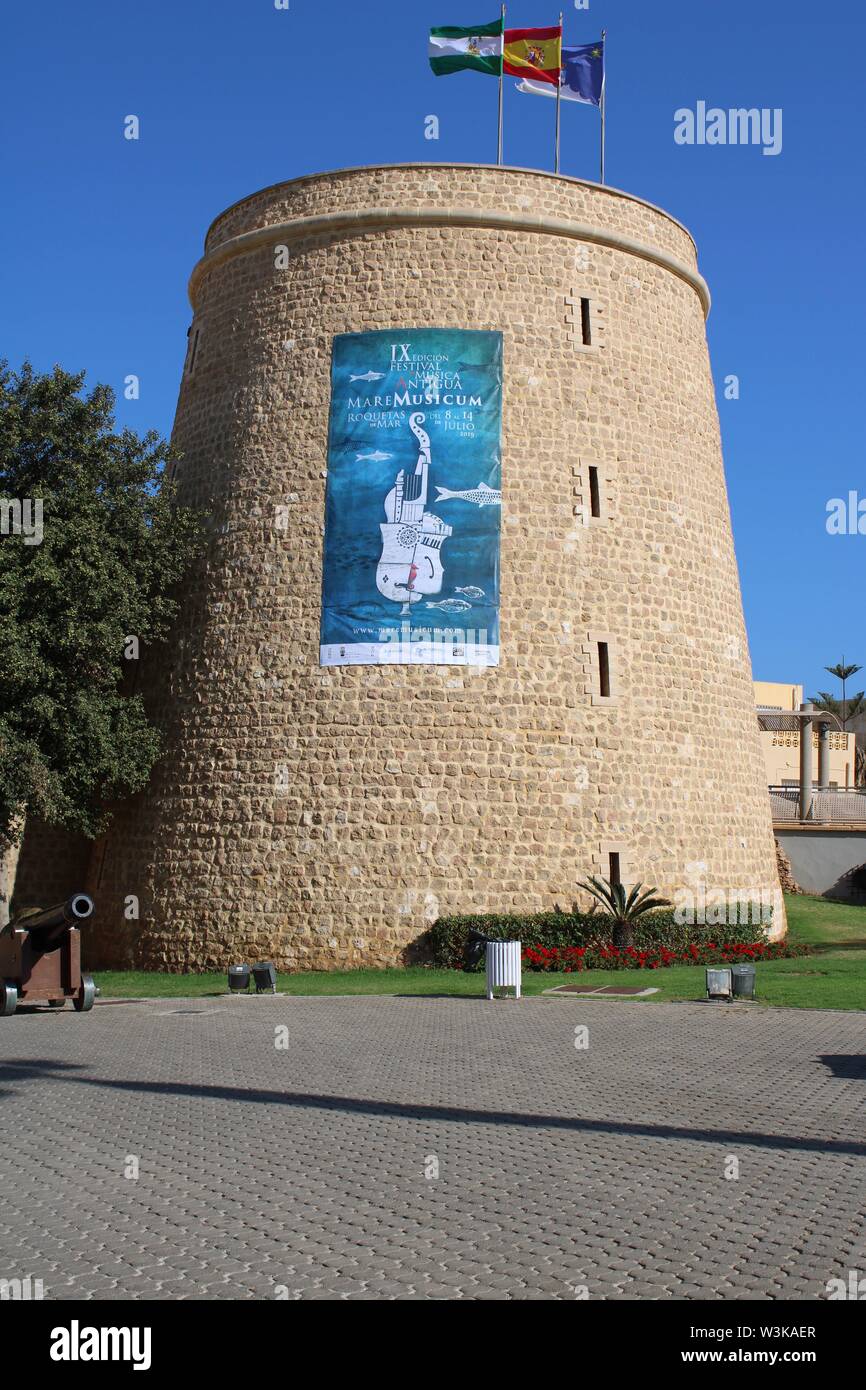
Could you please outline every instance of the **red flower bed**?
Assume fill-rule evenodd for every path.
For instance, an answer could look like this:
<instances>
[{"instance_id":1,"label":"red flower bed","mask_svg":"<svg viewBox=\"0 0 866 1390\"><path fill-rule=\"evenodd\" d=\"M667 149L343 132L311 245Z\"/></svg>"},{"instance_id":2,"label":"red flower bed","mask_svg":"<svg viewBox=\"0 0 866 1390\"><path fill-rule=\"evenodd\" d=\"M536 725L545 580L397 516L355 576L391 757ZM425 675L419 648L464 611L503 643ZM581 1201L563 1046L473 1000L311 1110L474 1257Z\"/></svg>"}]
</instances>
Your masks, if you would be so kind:
<instances>
[{"instance_id":1,"label":"red flower bed","mask_svg":"<svg viewBox=\"0 0 866 1390\"><path fill-rule=\"evenodd\" d=\"M568 973L594 969L603 970L630 969L656 969L679 964L707 965L743 963L794 957L808 953L808 947L781 943L730 944L716 943L692 944L684 950L656 947L647 949L586 946L545 948L541 946L525 947L521 958L528 969Z\"/></svg>"}]
</instances>

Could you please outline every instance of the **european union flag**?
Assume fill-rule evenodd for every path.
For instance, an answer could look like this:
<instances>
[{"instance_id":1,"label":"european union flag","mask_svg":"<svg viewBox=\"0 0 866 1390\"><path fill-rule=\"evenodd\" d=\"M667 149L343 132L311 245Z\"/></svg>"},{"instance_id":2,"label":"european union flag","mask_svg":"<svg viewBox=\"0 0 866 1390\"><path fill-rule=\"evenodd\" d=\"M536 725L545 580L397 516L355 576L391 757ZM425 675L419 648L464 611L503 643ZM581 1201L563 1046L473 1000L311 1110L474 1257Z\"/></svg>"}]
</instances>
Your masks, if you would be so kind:
<instances>
[{"instance_id":1,"label":"european union flag","mask_svg":"<svg viewBox=\"0 0 866 1390\"><path fill-rule=\"evenodd\" d=\"M600 40L591 44L562 47L562 68L560 78L560 96L562 100L568 100L601 106L604 72L604 41ZM517 90L527 93L556 97L556 88L550 84L525 79L517 84Z\"/></svg>"},{"instance_id":2,"label":"european union flag","mask_svg":"<svg viewBox=\"0 0 866 1390\"><path fill-rule=\"evenodd\" d=\"M599 106L601 102L604 73L604 42L600 40L596 43L562 48L561 98Z\"/></svg>"}]
</instances>

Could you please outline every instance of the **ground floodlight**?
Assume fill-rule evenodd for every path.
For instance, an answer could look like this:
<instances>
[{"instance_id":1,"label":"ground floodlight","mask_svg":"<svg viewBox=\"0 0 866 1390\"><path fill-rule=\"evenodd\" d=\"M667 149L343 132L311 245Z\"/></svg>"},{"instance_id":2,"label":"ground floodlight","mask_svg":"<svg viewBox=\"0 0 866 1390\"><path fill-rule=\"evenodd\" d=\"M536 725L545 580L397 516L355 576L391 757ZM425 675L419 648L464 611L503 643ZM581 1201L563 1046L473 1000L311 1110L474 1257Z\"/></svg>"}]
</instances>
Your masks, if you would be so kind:
<instances>
[{"instance_id":1,"label":"ground floodlight","mask_svg":"<svg viewBox=\"0 0 866 1390\"><path fill-rule=\"evenodd\" d=\"M276 993L276 969L272 962L260 962L253 966L252 970L257 994L267 992Z\"/></svg>"}]
</instances>

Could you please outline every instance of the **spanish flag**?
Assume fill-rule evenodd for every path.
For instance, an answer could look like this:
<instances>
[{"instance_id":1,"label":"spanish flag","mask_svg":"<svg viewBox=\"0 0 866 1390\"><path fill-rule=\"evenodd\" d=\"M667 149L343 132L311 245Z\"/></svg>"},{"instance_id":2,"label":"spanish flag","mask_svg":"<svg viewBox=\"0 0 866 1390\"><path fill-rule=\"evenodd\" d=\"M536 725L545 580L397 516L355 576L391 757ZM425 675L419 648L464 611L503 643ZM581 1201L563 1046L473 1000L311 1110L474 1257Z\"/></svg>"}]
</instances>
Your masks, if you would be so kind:
<instances>
[{"instance_id":1,"label":"spanish flag","mask_svg":"<svg viewBox=\"0 0 866 1390\"><path fill-rule=\"evenodd\" d=\"M503 69L506 74L548 83L558 88L562 63L562 26L554 26L547 28L517 29L506 30L504 36L504 54Z\"/></svg>"}]
</instances>

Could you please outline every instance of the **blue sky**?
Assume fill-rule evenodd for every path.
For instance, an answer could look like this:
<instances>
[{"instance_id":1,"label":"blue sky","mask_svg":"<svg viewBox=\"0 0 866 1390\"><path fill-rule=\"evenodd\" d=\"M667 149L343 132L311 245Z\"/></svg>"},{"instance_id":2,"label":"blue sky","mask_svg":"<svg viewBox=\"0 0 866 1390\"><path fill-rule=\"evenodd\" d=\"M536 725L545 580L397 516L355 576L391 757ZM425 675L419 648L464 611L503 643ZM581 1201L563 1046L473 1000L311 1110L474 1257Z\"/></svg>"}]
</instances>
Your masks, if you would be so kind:
<instances>
[{"instance_id":1,"label":"blue sky","mask_svg":"<svg viewBox=\"0 0 866 1390\"><path fill-rule=\"evenodd\" d=\"M426 33L431 24L473 24L497 17L495 0L334 0L327 6L296 0L283 12L267 0L157 0L138 5L96 0L77 5L46 0L6 8L0 103L4 158L0 275L4 354L16 365L26 355L43 371L57 361L121 389L127 372L142 379L139 402L118 401L118 419L138 429L170 430L190 315L185 286L209 222L226 205L261 186L321 168L415 160L495 161L496 82L469 72L436 80L426 64ZM866 42L864 7L852 0L826 11L802 0L734 0L712 5L691 0L591 0L588 11L564 0L566 42L590 41L608 29L608 182L666 207L692 230L715 301L708 328L755 677L834 688L821 669L845 656L866 665L863 588L866 536L828 536L825 526L827 499L866 489L863 459L864 343L862 65ZM715 107L783 108L783 151L773 158L752 146L680 146L673 141L674 111L702 100ZM552 103L515 93L506 83L505 162L550 169L552 160ZM563 109L563 173L597 178L598 114L587 107ZM508 7L509 26L555 24L560 6L517 0ZM132 112L142 121L139 142L123 139L123 118ZM738 401L723 399L723 379L733 372L741 381ZM424 140L424 117L440 116L439 142Z\"/></svg>"}]
</instances>

